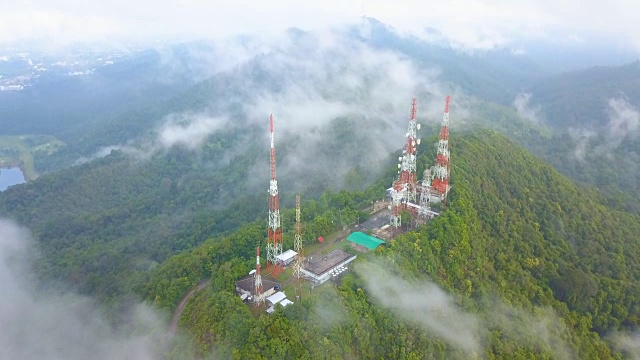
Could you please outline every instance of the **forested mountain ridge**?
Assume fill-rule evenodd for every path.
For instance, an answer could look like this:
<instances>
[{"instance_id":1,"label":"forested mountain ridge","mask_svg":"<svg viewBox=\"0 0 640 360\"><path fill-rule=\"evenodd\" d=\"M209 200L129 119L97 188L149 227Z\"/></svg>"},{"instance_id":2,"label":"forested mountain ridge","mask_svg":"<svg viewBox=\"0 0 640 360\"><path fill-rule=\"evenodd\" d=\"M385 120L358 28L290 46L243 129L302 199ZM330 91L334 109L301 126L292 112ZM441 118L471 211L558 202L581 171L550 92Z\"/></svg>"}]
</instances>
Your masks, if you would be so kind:
<instances>
[{"instance_id":1,"label":"forested mountain ridge","mask_svg":"<svg viewBox=\"0 0 640 360\"><path fill-rule=\"evenodd\" d=\"M640 64L640 60L621 66L601 66L578 71L569 72L551 77L532 86L531 91L533 95L531 101L533 106L539 106L547 121L552 126L563 129L570 127L579 128L589 127L599 129L603 129L609 121L609 101L613 98L625 98L632 104L640 104Z\"/></svg>"},{"instance_id":2,"label":"forested mountain ridge","mask_svg":"<svg viewBox=\"0 0 640 360\"><path fill-rule=\"evenodd\" d=\"M441 43L433 43L401 33L374 19L367 18L361 25L332 30L327 34L291 29L282 34L277 42L262 41L252 37L234 39L227 44L184 44L171 49L169 59L177 59L178 79L187 79L160 97L152 91L139 91L137 100L108 107L109 111L95 111L96 116L68 117L56 122L36 117L39 122L46 121L47 127L64 120L66 135L62 137L66 144L51 151L34 153L35 169L42 174L108 154L110 150L155 143L167 125L180 125L186 129L203 118L220 118L225 127L244 126L254 131L260 114L270 112L277 107L276 118L288 121L286 129L312 143L319 144L318 128L338 118L362 118L368 123L358 129L364 138L373 138L386 155L398 146L388 146L389 133L399 133L399 120L407 116L406 100L415 95L419 100L419 116L435 120L445 93L452 93L458 116L456 121L472 120L507 134L575 180L596 186L608 195L618 208L640 213L640 182L637 102L638 62L616 67L599 67L559 74L556 68L541 65L534 58L514 54L506 49L483 52L466 53ZM145 68L131 86L165 71L166 66L174 64L154 49L117 67L101 69L96 75L119 78L119 73ZM538 117L529 126L508 109L523 91L532 94L524 108ZM203 63L188 56L193 50L215 65L212 73L202 81L193 84L191 67ZM527 132L528 127L544 128L548 124L556 136L539 137L536 132ZM325 69L321 76L316 68ZM504 121L496 121L496 113Z\"/></svg>"},{"instance_id":3,"label":"forested mountain ridge","mask_svg":"<svg viewBox=\"0 0 640 360\"><path fill-rule=\"evenodd\" d=\"M609 130L602 131L573 129L566 132L558 132L548 139L529 143L530 147L536 154L552 164L561 172L575 181L593 186L599 190L602 195L606 196L610 205L616 208L640 215L640 150L639 133L630 132L621 137Z\"/></svg>"},{"instance_id":4,"label":"forested mountain ridge","mask_svg":"<svg viewBox=\"0 0 640 360\"><path fill-rule=\"evenodd\" d=\"M231 164L219 163L222 156L214 138L212 146L204 148L199 158L187 151L179 150L144 160L137 159L118 151L104 158L60 172L45 175L25 185L12 188L0 194L0 211L3 215L29 227L42 247L44 258L41 263L44 277L58 278L77 286L82 292L105 297L119 296L126 292L124 272L142 271L177 251L197 245L209 236L235 229L240 224L254 219L259 209L246 205L255 202L252 194L242 195L230 188L231 183L241 183L242 171L237 167L255 158L255 154L247 147L244 155ZM226 196L234 196L227 205L222 202L229 200L220 189L229 189ZM234 139L220 135L221 142L225 143Z\"/></svg>"},{"instance_id":5,"label":"forested mountain ridge","mask_svg":"<svg viewBox=\"0 0 640 360\"><path fill-rule=\"evenodd\" d=\"M628 51L607 51L616 45L577 44L521 39L489 49L465 51L432 29L416 37L367 17L355 26L314 31L291 28L281 33L191 43L147 45L114 61L88 54L102 65L78 64L42 73L20 92L0 91L1 156L9 166L28 165L29 181L0 192L0 300L5 300L0 323L19 324L0 332L0 359L6 351L31 349L15 341L20 338L44 345L39 352L71 358L68 334L80 333L91 351L112 341L116 348L130 335L141 335L152 350L146 358L156 359L170 345L166 358L361 359L526 359L639 358L640 327L640 63L574 70L596 64L620 64L638 56ZM269 164L267 120L271 112L275 118L284 249L293 246L294 194L301 193L305 243L324 250L337 246L356 253L346 242L314 244L317 237L340 238L364 220L396 176L395 162L404 138L411 97L418 98L420 173L433 162L445 95L451 95L452 190L447 210L428 224L400 236L374 252L363 254L339 283L305 288L302 299L295 298L287 272L280 281L295 304L268 316L238 300L232 283L255 267L255 247L265 245ZM176 336L167 336L165 320L191 289L200 289L184 308ZM29 72L45 63L17 53ZM96 319L110 323L96 328L97 337L81 323ZM58 325L57 337L37 338L50 323ZM514 143L521 145L579 184L575 184Z\"/></svg>"},{"instance_id":6,"label":"forested mountain ridge","mask_svg":"<svg viewBox=\"0 0 640 360\"><path fill-rule=\"evenodd\" d=\"M550 71L535 61L525 56L518 56L505 49L498 49L491 51L472 53L453 48L447 44L434 41L426 41L418 37L402 35L392 28L372 18L365 18L362 25L351 28L351 35L360 39L367 44L377 49L384 51L392 50L407 56L414 61L421 67L439 69L442 78L460 88L467 94L502 104L511 104L514 96L520 88L527 86L537 77L544 75L551 75Z\"/></svg>"},{"instance_id":7,"label":"forested mountain ridge","mask_svg":"<svg viewBox=\"0 0 640 360\"><path fill-rule=\"evenodd\" d=\"M268 208L264 190L268 185L268 137L262 142L254 141L265 133L254 127L241 132L233 127L213 133L196 151L182 148L159 149L142 157L131 149L115 150L108 156L62 171L44 175L36 180L0 193L0 214L30 228L45 256L39 264L43 276L70 283L83 293L95 295L100 298L117 298L130 290L131 282L128 275L141 273L163 261L169 256L201 244L208 237L228 233L255 219ZM302 191L310 197L316 197L328 189L345 188L359 190L373 182L387 165L388 155L379 160L373 149L376 145L357 133L359 119L338 118L313 132L327 149L321 159L311 152L296 155L295 148L310 144L300 136L278 140L280 187ZM291 206L294 192L290 191L281 196L283 206ZM290 165L301 161L313 164L313 169ZM333 165L331 174L323 173ZM343 149L353 150L345 156ZM361 162L353 168L348 164Z\"/></svg>"},{"instance_id":8,"label":"forested mountain ridge","mask_svg":"<svg viewBox=\"0 0 640 360\"><path fill-rule=\"evenodd\" d=\"M460 178L457 186L461 188L457 193L469 191L463 198L471 201L489 239L496 241L487 243L484 251L494 251L493 258L500 261L499 251L513 251L522 262L522 269L538 268L527 264L527 259L540 259L540 268L530 274L549 285L559 299L567 303L571 309L588 310L594 315L594 329L601 333L617 328L623 323L637 327L640 268L635 259L640 255L640 243L637 235L640 225L639 216L611 209L603 205L604 200L596 191L579 187L560 175L550 166L542 163L526 152L504 151L513 145L496 134L475 134L461 140L456 178ZM600 302L609 297L609 303L625 307L627 311L617 308L614 320L609 318L609 309ZM515 275L516 271L499 271L504 276ZM593 279L598 286L590 287ZM581 277L572 280L568 275ZM576 284L578 288L566 289Z\"/></svg>"},{"instance_id":9,"label":"forested mountain ridge","mask_svg":"<svg viewBox=\"0 0 640 360\"><path fill-rule=\"evenodd\" d=\"M373 19L366 19L367 34L362 34L360 27L333 29L327 34L291 29L283 33L276 42L260 40L249 36L245 39L231 39L228 44L207 44L214 48L221 46L228 54L184 44L185 52L201 53L218 70L202 81L194 83L185 80L191 72L189 65L202 62L193 59L181 60L174 67L182 70L172 91L161 97L151 91L140 91L134 106L103 104L109 112L97 107L94 116L63 118L68 134L62 138L68 146L53 154L40 154L35 163L41 172L51 171L72 164L80 157L88 157L106 147L116 147L146 138L172 116L181 114L232 117L236 123L253 123L252 117L262 111L265 102L279 104L279 114L298 109L296 116L307 115L307 121L316 122L319 115L313 109L320 107L342 112L337 117L363 113L385 114L384 119L398 118L408 112L399 100L415 95L422 100L435 100L441 108L442 93L461 90L470 95L510 105L516 90L527 85L542 71L525 57L514 56L507 51L471 54L458 51L442 44L433 44L416 37L406 36ZM143 59L154 65L145 67L145 74L155 74L161 79L171 72L164 67L174 64L149 49L151 59ZM217 65L234 56L240 57L227 67ZM318 73L315 68L324 68L324 73ZM41 122L47 117L34 117ZM181 52L179 47L172 52Z\"/></svg>"},{"instance_id":10,"label":"forested mountain ridge","mask_svg":"<svg viewBox=\"0 0 640 360\"><path fill-rule=\"evenodd\" d=\"M252 267L251 253L263 230L261 223L251 225L228 238L210 240L192 251L172 258L152 272L142 294L158 305L171 307L184 292L203 278L212 276L213 286L190 301L180 323L191 338L190 342L178 344L171 356L204 356L212 351L220 357L299 358L470 358L621 358L625 351L615 346L616 332L638 330L640 309L640 266L639 217L605 207L597 192L577 186L556 171L495 132L477 130L471 133L457 135L453 149L452 181L454 188L446 211L427 225L391 241L390 246L365 257L334 291L331 284L320 287L315 294L271 316L263 315L256 318L233 293L233 281ZM374 265L391 269L396 284L432 281L453 295L455 305L444 303L434 307L431 299L443 296L430 284L405 287L390 304L376 294L375 284L386 277L379 274L373 279L361 267L385 259L396 265ZM445 328L469 317L473 318L468 329L479 345L467 345L434 328L434 324ZM426 149L421 165L433 157L432 150ZM354 201L341 202L344 209L355 206ZM317 207L302 211L313 218ZM403 298L407 292L415 296L408 302ZM337 205L340 193L329 204Z\"/></svg>"},{"instance_id":11,"label":"forested mountain ridge","mask_svg":"<svg viewBox=\"0 0 640 360\"><path fill-rule=\"evenodd\" d=\"M636 61L622 66L602 66L550 76L523 88L513 104L522 119L527 119L528 125L519 120L504 107L489 102L473 107L470 118L480 117L482 126L499 131L553 165L558 170L575 181L594 186L607 197L609 205L640 215L640 99L637 86L640 82L640 63Z\"/></svg>"}]
</instances>

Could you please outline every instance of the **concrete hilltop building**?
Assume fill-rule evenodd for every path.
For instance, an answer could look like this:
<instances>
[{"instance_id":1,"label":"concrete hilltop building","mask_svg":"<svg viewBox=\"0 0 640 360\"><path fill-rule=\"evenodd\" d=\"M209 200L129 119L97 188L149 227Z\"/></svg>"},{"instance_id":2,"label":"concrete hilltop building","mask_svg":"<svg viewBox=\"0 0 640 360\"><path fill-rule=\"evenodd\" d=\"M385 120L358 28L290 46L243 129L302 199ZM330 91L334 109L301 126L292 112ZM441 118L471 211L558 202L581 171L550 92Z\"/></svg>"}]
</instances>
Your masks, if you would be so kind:
<instances>
[{"instance_id":1,"label":"concrete hilltop building","mask_svg":"<svg viewBox=\"0 0 640 360\"><path fill-rule=\"evenodd\" d=\"M248 300L253 301L254 293L255 277L255 273L253 270L252 273L240 279L235 282L236 293L241 297L243 301ZM276 280L271 277L267 275L262 276L263 294L264 297L268 297L277 291L276 287L279 285Z\"/></svg>"},{"instance_id":2,"label":"concrete hilltop building","mask_svg":"<svg viewBox=\"0 0 640 360\"><path fill-rule=\"evenodd\" d=\"M356 255L350 254L340 249L337 249L319 258L315 259L311 262L305 265L302 269L303 274L310 279L313 284L322 284L331 278L331 274L338 268L343 267L349 263L356 259Z\"/></svg>"},{"instance_id":3,"label":"concrete hilltop building","mask_svg":"<svg viewBox=\"0 0 640 360\"><path fill-rule=\"evenodd\" d=\"M290 249L285 252L276 256L277 261L282 267L287 266L291 264L296 258L298 254L296 251Z\"/></svg>"}]
</instances>

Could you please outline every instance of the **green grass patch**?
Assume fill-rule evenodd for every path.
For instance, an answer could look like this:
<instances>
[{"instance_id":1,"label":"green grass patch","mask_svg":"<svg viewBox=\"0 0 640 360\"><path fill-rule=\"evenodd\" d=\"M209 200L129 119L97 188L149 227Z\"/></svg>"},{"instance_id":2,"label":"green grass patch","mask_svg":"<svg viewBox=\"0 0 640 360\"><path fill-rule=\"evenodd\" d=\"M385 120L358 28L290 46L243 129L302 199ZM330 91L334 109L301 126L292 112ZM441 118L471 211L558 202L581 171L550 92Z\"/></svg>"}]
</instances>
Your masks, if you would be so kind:
<instances>
[{"instance_id":1,"label":"green grass patch","mask_svg":"<svg viewBox=\"0 0 640 360\"><path fill-rule=\"evenodd\" d=\"M24 174L26 180L34 180L38 175L34 166L34 161L33 154L36 152L44 152L51 154L57 151L62 147L66 146L66 144L52 136L44 135L20 135L14 136L4 135L0 137L0 167L20 167Z\"/></svg>"}]
</instances>

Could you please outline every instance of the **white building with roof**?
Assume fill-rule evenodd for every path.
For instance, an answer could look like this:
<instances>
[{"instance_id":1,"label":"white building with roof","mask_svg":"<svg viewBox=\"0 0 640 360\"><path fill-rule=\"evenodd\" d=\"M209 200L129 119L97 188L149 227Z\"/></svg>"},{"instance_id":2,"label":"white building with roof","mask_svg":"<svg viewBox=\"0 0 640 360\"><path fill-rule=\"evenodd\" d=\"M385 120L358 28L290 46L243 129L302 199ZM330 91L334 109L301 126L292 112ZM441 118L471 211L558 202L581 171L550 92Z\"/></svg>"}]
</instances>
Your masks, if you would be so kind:
<instances>
[{"instance_id":1,"label":"white building with roof","mask_svg":"<svg viewBox=\"0 0 640 360\"><path fill-rule=\"evenodd\" d=\"M296 251L289 249L283 253L276 256L276 258L283 266L287 266L293 262L296 258L297 254L298 255Z\"/></svg>"},{"instance_id":2,"label":"white building with roof","mask_svg":"<svg viewBox=\"0 0 640 360\"><path fill-rule=\"evenodd\" d=\"M285 306L289 305L294 303L290 300L286 298L279 303L284 307L287 307Z\"/></svg>"},{"instance_id":3,"label":"white building with roof","mask_svg":"<svg viewBox=\"0 0 640 360\"><path fill-rule=\"evenodd\" d=\"M293 302L286 298L286 294L283 292L277 292L272 295L267 298L266 297L266 301L270 306L266 310L266 312L270 314L274 312L276 304L280 304L284 307L289 306L287 305L293 304Z\"/></svg>"},{"instance_id":4,"label":"white building with roof","mask_svg":"<svg viewBox=\"0 0 640 360\"><path fill-rule=\"evenodd\" d=\"M278 303L286 299L286 294L283 292L277 292L272 295L266 298L267 303L273 306Z\"/></svg>"}]
</instances>

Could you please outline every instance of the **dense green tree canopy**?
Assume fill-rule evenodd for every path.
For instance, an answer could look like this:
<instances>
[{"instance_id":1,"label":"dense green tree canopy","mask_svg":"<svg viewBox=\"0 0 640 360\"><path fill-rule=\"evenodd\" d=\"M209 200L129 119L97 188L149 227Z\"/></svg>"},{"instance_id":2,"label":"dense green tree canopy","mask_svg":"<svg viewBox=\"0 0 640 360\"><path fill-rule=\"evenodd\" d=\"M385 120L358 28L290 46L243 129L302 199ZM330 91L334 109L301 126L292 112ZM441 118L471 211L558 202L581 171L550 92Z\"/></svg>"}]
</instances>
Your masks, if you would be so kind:
<instances>
[{"instance_id":1,"label":"dense green tree canopy","mask_svg":"<svg viewBox=\"0 0 640 360\"><path fill-rule=\"evenodd\" d=\"M203 278L216 279L213 286L189 302L180 324L195 339L188 345L195 354L207 354L212 351L224 357L301 358L466 358L475 356L490 358L617 358L622 355L605 338L616 332L638 329L639 291L640 221L639 217L602 206L604 199L595 191L575 185L545 164L497 133L480 131L456 137L452 175L453 189L447 210L430 223L391 241L390 245L362 258L361 263L389 259L400 276L418 281L433 281L452 295L459 306L478 318L483 327L482 351L470 353L458 348L384 307L368 290L366 277L359 273L348 275L336 289L331 283L318 288L313 294L271 316L253 314L233 293L233 274L242 275L251 265L251 247L260 236L261 225L252 225L228 238L211 240L191 252L172 258L156 270L145 287L144 296L159 305L172 308L183 293ZM557 341L551 341L543 335L516 327L505 318L515 318L526 327L543 326L542 330L558 336ZM428 161L432 154L427 153L421 161ZM340 204L344 209L355 204Z\"/></svg>"}]
</instances>

